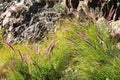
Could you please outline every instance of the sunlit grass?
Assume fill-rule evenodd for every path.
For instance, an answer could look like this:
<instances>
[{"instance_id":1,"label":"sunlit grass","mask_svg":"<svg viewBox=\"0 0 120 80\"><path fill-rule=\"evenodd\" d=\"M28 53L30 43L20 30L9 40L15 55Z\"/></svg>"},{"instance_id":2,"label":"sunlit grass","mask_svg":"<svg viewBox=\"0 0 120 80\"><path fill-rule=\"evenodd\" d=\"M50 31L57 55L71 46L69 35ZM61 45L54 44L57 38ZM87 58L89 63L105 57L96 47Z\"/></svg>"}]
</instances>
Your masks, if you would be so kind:
<instances>
[{"instance_id":1,"label":"sunlit grass","mask_svg":"<svg viewBox=\"0 0 120 80\"><path fill-rule=\"evenodd\" d=\"M119 59L120 54L120 50L115 47L117 46L113 43L117 43L115 42L114 42L110 39L109 34L106 33L105 30L101 31L100 32L94 23L93 23L89 25L81 27L80 25L76 24L73 22L72 28L76 31L73 32L76 33L72 38L73 41L71 42L76 42L75 49L76 50L78 54L74 57L72 59L69 65L70 65L69 68L70 66L73 70L77 70L78 72L78 76L74 79L77 80L104 80L108 79L113 80L119 80L120 78L119 73L120 75L120 70L119 66L120 58ZM67 80L66 78L63 80ZM102 28L106 27L104 26L105 27L100 27ZM67 78L69 78L68 76Z\"/></svg>"},{"instance_id":2,"label":"sunlit grass","mask_svg":"<svg viewBox=\"0 0 120 80\"><path fill-rule=\"evenodd\" d=\"M0 65L4 66L4 64L8 64L8 68L13 60L13 65L12 69L11 67L4 70L0 69L1 70L0 72L7 72L9 75L6 77L13 80L22 80L26 79L35 80L119 80L120 78L119 73L120 75L120 50L116 48L115 42L112 41L109 36L110 35L105 32L105 26L102 27L101 31L97 28L95 23L91 22L90 24L83 24L79 22L66 19L67 20L62 20L58 27L57 31L49 33L44 39L37 43L33 43L11 44L1 43L0 54L1 59L0 60ZM15 50L11 49L14 48Z\"/></svg>"},{"instance_id":3,"label":"sunlit grass","mask_svg":"<svg viewBox=\"0 0 120 80\"><path fill-rule=\"evenodd\" d=\"M3 42L2 44L3 46L0 51L2 51L2 53L0 55L2 58L2 60L0 62L2 66L7 63L12 61L13 59L14 63L15 64L10 64L15 66L11 69L11 67L9 71L9 69L6 69L6 71L9 75L8 78L13 80L20 79L20 80L25 79L29 79L36 80L34 79L40 80L38 79L45 80L53 80L60 79L61 75L61 70L64 70L65 64L66 66L69 61L69 56L71 55L72 51L70 45L69 43L68 45L68 40L66 39L68 35L71 35L70 30L66 32L67 26L63 28L63 26L59 26L57 32L53 32L49 34L49 35L39 42L37 43L28 43L14 44L10 44ZM10 65L8 64L7 66L9 67ZM0 71L3 72L5 71ZM50 52L49 50L50 48Z\"/></svg>"}]
</instances>

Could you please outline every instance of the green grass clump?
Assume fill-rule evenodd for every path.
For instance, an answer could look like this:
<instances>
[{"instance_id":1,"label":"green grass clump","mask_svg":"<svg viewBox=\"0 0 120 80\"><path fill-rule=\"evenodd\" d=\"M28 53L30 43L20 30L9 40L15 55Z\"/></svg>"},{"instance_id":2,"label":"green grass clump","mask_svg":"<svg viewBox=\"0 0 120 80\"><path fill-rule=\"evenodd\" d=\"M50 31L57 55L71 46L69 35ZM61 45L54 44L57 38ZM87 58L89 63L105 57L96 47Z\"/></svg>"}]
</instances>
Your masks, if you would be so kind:
<instances>
[{"instance_id":1,"label":"green grass clump","mask_svg":"<svg viewBox=\"0 0 120 80\"><path fill-rule=\"evenodd\" d=\"M76 35L69 37L73 40L70 42L75 42L74 50L78 53L77 55L73 57L69 65L70 65L69 68L70 66L73 70L73 74L75 70L76 71L78 72L77 76L78 75L75 79L63 79L66 80L107 80L105 79L114 80L119 80L120 78L119 74L120 74L120 56L120 50L116 47L115 43L117 42L113 42L109 37L109 34L105 33L105 29L102 29L102 31L98 30L98 27L97 29L96 24L92 23L86 26L82 26L82 28L80 25L73 23L72 24L72 25L70 24L74 30L74 34ZM102 28L106 27L104 26L105 27L100 27ZM68 75L67 73L66 75ZM68 76L67 78L69 78ZM71 78L71 75L70 76Z\"/></svg>"},{"instance_id":2,"label":"green grass clump","mask_svg":"<svg viewBox=\"0 0 120 80\"><path fill-rule=\"evenodd\" d=\"M100 27L104 29L99 30L96 25L96 24L92 22L89 24L83 24L76 21L74 21L66 19L66 20L61 21L61 23L59 26L57 31L49 34L48 36L38 43L32 44L24 43L15 45L9 44L5 42L1 42L2 47L0 49L0 57L1 55L0 63L1 67L0 68L0 79L13 80L120 80L120 51L116 46L116 42L113 41L109 36L109 34L105 33L105 27L106 26Z\"/></svg>"},{"instance_id":3,"label":"green grass clump","mask_svg":"<svg viewBox=\"0 0 120 80\"><path fill-rule=\"evenodd\" d=\"M1 43L3 46L0 51L0 55L2 60L0 61L1 67L1 71L0 69L1 75L6 72L6 75L0 77L1 79L16 80L58 80L63 76L61 70L64 70L65 66L66 65L67 65L70 58L70 56L72 52L71 48L69 44L67 44L68 40L65 38L69 35L71 35L71 34L66 32L65 30L60 27L59 26L59 30L56 32L50 33L48 36L38 43L32 44L25 43L19 44L15 44L13 45L9 43L3 42ZM7 67L4 67L5 66Z\"/></svg>"}]
</instances>

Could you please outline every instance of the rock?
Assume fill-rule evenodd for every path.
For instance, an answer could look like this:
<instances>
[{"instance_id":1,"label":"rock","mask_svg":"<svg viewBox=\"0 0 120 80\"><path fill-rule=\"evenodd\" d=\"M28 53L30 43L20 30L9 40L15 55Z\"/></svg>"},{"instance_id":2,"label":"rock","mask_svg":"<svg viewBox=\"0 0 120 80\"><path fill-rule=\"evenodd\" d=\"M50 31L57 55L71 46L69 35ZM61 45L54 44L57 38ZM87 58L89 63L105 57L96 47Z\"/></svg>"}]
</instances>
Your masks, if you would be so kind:
<instances>
[{"instance_id":1,"label":"rock","mask_svg":"<svg viewBox=\"0 0 120 80\"><path fill-rule=\"evenodd\" d=\"M44 37L45 35L44 34L46 30L45 23L43 22L37 22L37 23L30 26L26 29L25 29L21 35L27 40L33 42L38 41Z\"/></svg>"},{"instance_id":2,"label":"rock","mask_svg":"<svg viewBox=\"0 0 120 80\"><path fill-rule=\"evenodd\" d=\"M112 37L116 38L120 38L120 20L116 20L118 21L112 21L108 22L107 28L107 32L109 32L110 33Z\"/></svg>"},{"instance_id":3,"label":"rock","mask_svg":"<svg viewBox=\"0 0 120 80\"><path fill-rule=\"evenodd\" d=\"M40 40L45 36L46 36L46 32L47 33L53 29L55 24L59 17L59 12L54 11L53 8L45 8L45 5L40 3L42 2L38 0L33 1L29 0L26 1L28 2L26 2L23 0L19 1L21 2L15 1L12 2L14 3L11 3L11 5L5 8L5 11L2 11L0 18L0 26L1 26L6 29L5 30L4 38L9 42L20 43L18 42L25 41L36 42ZM6 4L9 5L10 3ZM32 1L32 5L31 3Z\"/></svg>"}]
</instances>

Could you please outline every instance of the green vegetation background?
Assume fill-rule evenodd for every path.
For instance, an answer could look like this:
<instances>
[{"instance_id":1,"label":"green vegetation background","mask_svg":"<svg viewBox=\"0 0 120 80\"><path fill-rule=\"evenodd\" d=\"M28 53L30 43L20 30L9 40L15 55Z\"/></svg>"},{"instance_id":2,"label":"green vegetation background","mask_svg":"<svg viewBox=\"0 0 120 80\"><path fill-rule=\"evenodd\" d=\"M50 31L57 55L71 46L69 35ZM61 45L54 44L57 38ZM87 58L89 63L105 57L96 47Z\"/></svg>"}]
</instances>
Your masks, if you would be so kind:
<instances>
[{"instance_id":1,"label":"green vegetation background","mask_svg":"<svg viewBox=\"0 0 120 80\"><path fill-rule=\"evenodd\" d=\"M115 44L116 44L113 40L108 37L110 36L105 33L105 25L101 26L102 30L99 30L94 22L92 22L89 24L84 24L80 23L75 20L64 19L59 22L61 23L57 25L57 30L53 32L51 32L48 36L38 43L32 44L27 43L17 44L12 45L3 41L2 40L2 35L0 38L1 38L0 49L0 79L11 80L120 80L120 54L120 50L116 48ZM47 48L51 45L50 51L46 52ZM3 29L0 33L2 34Z\"/></svg>"}]
</instances>

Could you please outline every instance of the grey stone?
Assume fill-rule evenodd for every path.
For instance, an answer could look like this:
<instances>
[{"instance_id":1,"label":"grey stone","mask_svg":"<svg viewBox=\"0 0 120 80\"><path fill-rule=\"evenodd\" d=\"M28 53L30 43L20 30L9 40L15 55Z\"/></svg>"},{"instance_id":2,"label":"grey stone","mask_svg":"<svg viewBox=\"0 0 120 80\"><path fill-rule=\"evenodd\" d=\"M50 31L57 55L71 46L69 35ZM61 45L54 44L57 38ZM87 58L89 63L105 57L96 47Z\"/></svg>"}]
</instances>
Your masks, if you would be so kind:
<instances>
[{"instance_id":1,"label":"grey stone","mask_svg":"<svg viewBox=\"0 0 120 80\"><path fill-rule=\"evenodd\" d=\"M112 37L116 38L120 38L120 20L116 20L118 21L112 21L108 22L107 28L107 32L109 32L110 33Z\"/></svg>"},{"instance_id":2,"label":"grey stone","mask_svg":"<svg viewBox=\"0 0 120 80\"><path fill-rule=\"evenodd\" d=\"M43 5L38 1L36 0L36 2L31 2L34 4L27 5L27 4L32 1L30 0L26 0L29 1L25 3L24 0L19 1L21 2L15 1L14 2L13 0L14 4L12 4L8 7L4 10L6 11L2 11L0 18L0 26L1 26L6 29L5 30L4 38L9 42L20 43L18 42L25 41L36 42L40 40L46 36L46 32L47 33L53 29L55 24L59 17L58 12L53 11L53 9L51 8L43 8L45 7L40 5ZM10 3L6 4L9 5L9 4ZM2 6L1 4L0 6Z\"/></svg>"}]
</instances>

